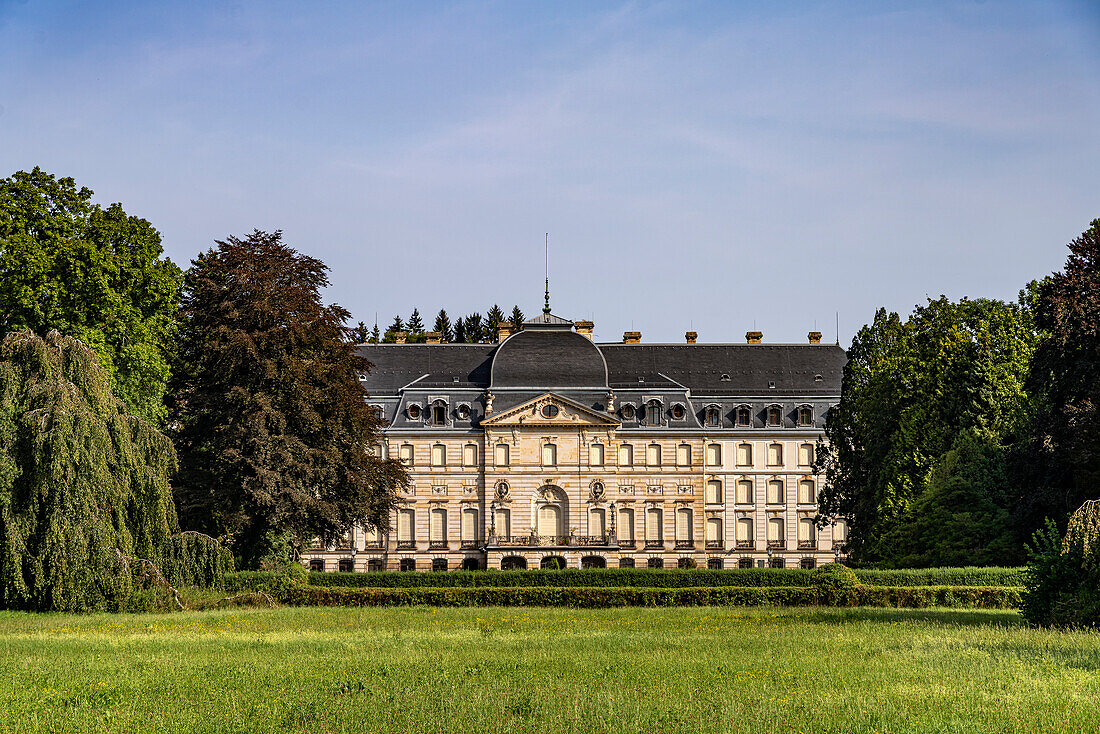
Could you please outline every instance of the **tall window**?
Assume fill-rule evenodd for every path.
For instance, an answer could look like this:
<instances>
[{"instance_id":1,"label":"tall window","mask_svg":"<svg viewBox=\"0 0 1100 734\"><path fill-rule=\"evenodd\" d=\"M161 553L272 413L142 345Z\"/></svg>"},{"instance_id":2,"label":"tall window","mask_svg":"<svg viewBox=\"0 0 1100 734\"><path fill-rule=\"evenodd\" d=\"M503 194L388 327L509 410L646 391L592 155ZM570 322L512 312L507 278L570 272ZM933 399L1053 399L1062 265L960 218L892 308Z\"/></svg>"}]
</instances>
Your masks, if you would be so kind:
<instances>
[{"instance_id":1,"label":"tall window","mask_svg":"<svg viewBox=\"0 0 1100 734\"><path fill-rule=\"evenodd\" d=\"M721 423L720 412L719 406L712 406L707 407L705 410L705 425L708 427L720 427Z\"/></svg>"},{"instance_id":2,"label":"tall window","mask_svg":"<svg viewBox=\"0 0 1100 734\"><path fill-rule=\"evenodd\" d=\"M398 540L399 544L407 544L414 542L415 512L413 509L405 509L398 512Z\"/></svg>"},{"instance_id":3,"label":"tall window","mask_svg":"<svg viewBox=\"0 0 1100 734\"><path fill-rule=\"evenodd\" d=\"M469 467L475 466L477 463L477 446L474 444L466 444L463 449L463 465Z\"/></svg>"},{"instance_id":4,"label":"tall window","mask_svg":"<svg viewBox=\"0 0 1100 734\"><path fill-rule=\"evenodd\" d=\"M400 459L405 466L413 466L413 456L414 458L413 447L411 444L402 444L399 448L399 455Z\"/></svg>"},{"instance_id":5,"label":"tall window","mask_svg":"<svg viewBox=\"0 0 1100 734\"><path fill-rule=\"evenodd\" d=\"M495 512L494 517L495 531L498 536L511 536L510 513L510 509L506 508L498 508Z\"/></svg>"},{"instance_id":6,"label":"tall window","mask_svg":"<svg viewBox=\"0 0 1100 734\"><path fill-rule=\"evenodd\" d=\"M770 504L784 504L785 500L784 493L784 482L778 479L768 480L767 487L767 502Z\"/></svg>"},{"instance_id":7,"label":"tall window","mask_svg":"<svg viewBox=\"0 0 1100 734\"><path fill-rule=\"evenodd\" d=\"M798 463L802 466L809 466L813 463L814 457L814 445L809 443L804 443L799 446Z\"/></svg>"},{"instance_id":8,"label":"tall window","mask_svg":"<svg viewBox=\"0 0 1100 734\"><path fill-rule=\"evenodd\" d=\"M621 508L618 513L618 519L616 531L619 541L633 542L635 537L634 533L635 513L633 508Z\"/></svg>"},{"instance_id":9,"label":"tall window","mask_svg":"<svg viewBox=\"0 0 1100 734\"><path fill-rule=\"evenodd\" d=\"M722 523L722 519L716 516L707 518L706 533L706 541L708 546L713 545L719 545L723 542Z\"/></svg>"},{"instance_id":10,"label":"tall window","mask_svg":"<svg viewBox=\"0 0 1100 734\"><path fill-rule=\"evenodd\" d=\"M816 529L812 518L800 518L798 525L798 539L800 547L804 547L816 543Z\"/></svg>"},{"instance_id":11,"label":"tall window","mask_svg":"<svg viewBox=\"0 0 1100 734\"><path fill-rule=\"evenodd\" d=\"M446 447L442 444L433 444L431 452L431 465L435 467L441 467L446 465Z\"/></svg>"},{"instance_id":12,"label":"tall window","mask_svg":"<svg viewBox=\"0 0 1100 734\"><path fill-rule=\"evenodd\" d=\"M662 425L662 407L660 401L653 400L646 403L646 421L648 425L654 426L658 426Z\"/></svg>"},{"instance_id":13,"label":"tall window","mask_svg":"<svg viewBox=\"0 0 1100 734\"><path fill-rule=\"evenodd\" d=\"M431 413L431 421L434 426L442 426L446 424L447 408L445 404L439 403L432 404Z\"/></svg>"},{"instance_id":14,"label":"tall window","mask_svg":"<svg viewBox=\"0 0 1100 734\"><path fill-rule=\"evenodd\" d=\"M495 462L496 466L509 466L510 455L509 446L504 443L498 443L495 447Z\"/></svg>"},{"instance_id":15,"label":"tall window","mask_svg":"<svg viewBox=\"0 0 1100 734\"><path fill-rule=\"evenodd\" d=\"M769 545L778 546L785 544L785 526L784 519L780 517L773 517L768 520L768 539Z\"/></svg>"},{"instance_id":16,"label":"tall window","mask_svg":"<svg viewBox=\"0 0 1100 734\"><path fill-rule=\"evenodd\" d=\"M705 502L711 504L723 503L723 489L721 480L709 480L706 485Z\"/></svg>"},{"instance_id":17,"label":"tall window","mask_svg":"<svg viewBox=\"0 0 1100 734\"><path fill-rule=\"evenodd\" d=\"M594 443L590 445L589 456L589 462L591 466L603 466L605 462L605 448L603 444L598 443Z\"/></svg>"},{"instance_id":18,"label":"tall window","mask_svg":"<svg viewBox=\"0 0 1100 734\"><path fill-rule=\"evenodd\" d=\"M721 446L716 443L707 444L706 451L706 464L713 466L721 465Z\"/></svg>"},{"instance_id":19,"label":"tall window","mask_svg":"<svg viewBox=\"0 0 1100 734\"><path fill-rule=\"evenodd\" d=\"M430 544L435 545L446 544L447 538L447 512L445 508L436 507L431 510L430 536L429 538Z\"/></svg>"},{"instance_id":20,"label":"tall window","mask_svg":"<svg viewBox=\"0 0 1100 734\"><path fill-rule=\"evenodd\" d=\"M591 508L589 514L589 535L595 537L600 537L606 535L606 514L604 509L600 508Z\"/></svg>"},{"instance_id":21,"label":"tall window","mask_svg":"<svg viewBox=\"0 0 1100 734\"><path fill-rule=\"evenodd\" d=\"M539 536L546 537L553 537L562 536L561 527L561 509L555 505L543 505L538 509L537 522L537 531Z\"/></svg>"},{"instance_id":22,"label":"tall window","mask_svg":"<svg viewBox=\"0 0 1100 734\"><path fill-rule=\"evenodd\" d=\"M803 405L798 410L798 422L799 426L812 426L813 422L813 410L811 406Z\"/></svg>"},{"instance_id":23,"label":"tall window","mask_svg":"<svg viewBox=\"0 0 1100 734\"><path fill-rule=\"evenodd\" d=\"M633 466L633 446L630 444L620 444L619 451L619 457L618 462L619 466Z\"/></svg>"},{"instance_id":24,"label":"tall window","mask_svg":"<svg viewBox=\"0 0 1100 734\"><path fill-rule=\"evenodd\" d=\"M555 466L557 463L557 449L556 444L550 443L544 443L542 446L542 466Z\"/></svg>"},{"instance_id":25,"label":"tall window","mask_svg":"<svg viewBox=\"0 0 1100 734\"><path fill-rule=\"evenodd\" d=\"M767 408L767 425L770 427L777 427L781 425L782 419L782 411L780 406L774 405Z\"/></svg>"},{"instance_id":26,"label":"tall window","mask_svg":"<svg viewBox=\"0 0 1100 734\"><path fill-rule=\"evenodd\" d=\"M848 538L848 526L846 520L841 520L835 521L833 528L833 542L834 546L841 546L847 542Z\"/></svg>"},{"instance_id":27,"label":"tall window","mask_svg":"<svg viewBox=\"0 0 1100 734\"><path fill-rule=\"evenodd\" d=\"M462 510L461 541L464 543L471 543L475 544L478 540L478 510L473 507L467 507Z\"/></svg>"},{"instance_id":28,"label":"tall window","mask_svg":"<svg viewBox=\"0 0 1100 734\"><path fill-rule=\"evenodd\" d=\"M736 413L737 427L751 427L751 407L744 405L738 407Z\"/></svg>"},{"instance_id":29,"label":"tall window","mask_svg":"<svg viewBox=\"0 0 1100 734\"><path fill-rule=\"evenodd\" d=\"M781 466L783 463L783 448L782 444L776 443L768 444L767 457L767 462L769 466Z\"/></svg>"},{"instance_id":30,"label":"tall window","mask_svg":"<svg viewBox=\"0 0 1100 734\"><path fill-rule=\"evenodd\" d=\"M737 481L737 502L743 504L751 504L754 502L753 481L746 479Z\"/></svg>"},{"instance_id":31,"label":"tall window","mask_svg":"<svg viewBox=\"0 0 1100 734\"><path fill-rule=\"evenodd\" d=\"M816 501L815 494L815 486L813 480L802 480L799 484L799 492L798 501L802 504L811 504Z\"/></svg>"},{"instance_id":32,"label":"tall window","mask_svg":"<svg viewBox=\"0 0 1100 734\"><path fill-rule=\"evenodd\" d=\"M647 544L659 544L663 539L663 510L658 507L650 507L646 512L646 540Z\"/></svg>"},{"instance_id":33,"label":"tall window","mask_svg":"<svg viewBox=\"0 0 1100 734\"><path fill-rule=\"evenodd\" d=\"M682 544L688 544L693 542L693 509L686 507L682 507L677 510L676 516L677 520L676 527L676 542Z\"/></svg>"},{"instance_id":34,"label":"tall window","mask_svg":"<svg viewBox=\"0 0 1100 734\"><path fill-rule=\"evenodd\" d=\"M678 445L677 450L677 466L686 467L691 465L691 446L687 443Z\"/></svg>"},{"instance_id":35,"label":"tall window","mask_svg":"<svg viewBox=\"0 0 1100 734\"><path fill-rule=\"evenodd\" d=\"M753 457L752 444L746 443L742 443L738 445L737 452L737 465L739 466L748 467L753 465Z\"/></svg>"},{"instance_id":36,"label":"tall window","mask_svg":"<svg viewBox=\"0 0 1100 734\"><path fill-rule=\"evenodd\" d=\"M654 443L647 445L647 466L661 466L661 448L659 444Z\"/></svg>"},{"instance_id":37,"label":"tall window","mask_svg":"<svg viewBox=\"0 0 1100 734\"><path fill-rule=\"evenodd\" d=\"M753 519L750 517L742 517L737 520L736 526L737 530L737 540L739 544L745 544L752 543L754 535L753 530Z\"/></svg>"}]
</instances>

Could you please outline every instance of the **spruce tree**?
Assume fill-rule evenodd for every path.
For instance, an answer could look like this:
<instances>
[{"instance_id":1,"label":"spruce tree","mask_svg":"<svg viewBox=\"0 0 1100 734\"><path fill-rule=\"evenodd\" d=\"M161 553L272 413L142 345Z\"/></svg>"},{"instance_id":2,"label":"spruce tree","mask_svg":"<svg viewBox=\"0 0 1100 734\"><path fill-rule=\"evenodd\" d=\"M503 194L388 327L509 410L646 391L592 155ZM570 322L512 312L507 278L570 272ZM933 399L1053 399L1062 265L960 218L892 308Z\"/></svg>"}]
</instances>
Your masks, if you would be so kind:
<instances>
[{"instance_id":1,"label":"spruce tree","mask_svg":"<svg viewBox=\"0 0 1100 734\"><path fill-rule=\"evenodd\" d=\"M515 305L511 314L511 321L514 329L518 330L522 328L525 317L518 305Z\"/></svg>"},{"instance_id":2,"label":"spruce tree","mask_svg":"<svg viewBox=\"0 0 1100 734\"><path fill-rule=\"evenodd\" d=\"M363 321L359 321L356 327L349 330L349 341L354 344L359 344L366 343L369 339L371 333Z\"/></svg>"},{"instance_id":3,"label":"spruce tree","mask_svg":"<svg viewBox=\"0 0 1100 734\"><path fill-rule=\"evenodd\" d=\"M405 324L407 332L410 334L420 334L424 332L424 324L417 307L415 307L409 319Z\"/></svg>"},{"instance_id":4,"label":"spruce tree","mask_svg":"<svg viewBox=\"0 0 1100 734\"><path fill-rule=\"evenodd\" d=\"M382 341L385 343L394 343L396 340L395 334L399 331L405 331L405 324L399 315L395 315L394 319L390 326L386 328Z\"/></svg>"},{"instance_id":5,"label":"spruce tree","mask_svg":"<svg viewBox=\"0 0 1100 734\"><path fill-rule=\"evenodd\" d=\"M380 343L381 337L377 323L376 323L371 331L370 338L370 342L376 344Z\"/></svg>"},{"instance_id":6,"label":"spruce tree","mask_svg":"<svg viewBox=\"0 0 1100 734\"><path fill-rule=\"evenodd\" d=\"M453 341L456 343L464 343L469 342L464 318L460 317L455 320L453 327Z\"/></svg>"},{"instance_id":7,"label":"spruce tree","mask_svg":"<svg viewBox=\"0 0 1100 734\"><path fill-rule=\"evenodd\" d=\"M469 315L464 318L464 326L467 342L476 343L484 341L485 330L483 319L479 313L475 313Z\"/></svg>"},{"instance_id":8,"label":"spruce tree","mask_svg":"<svg viewBox=\"0 0 1100 734\"><path fill-rule=\"evenodd\" d=\"M500 324L505 323L505 317L503 311L496 303L488 311L485 319L486 333L487 339L491 341L496 336Z\"/></svg>"},{"instance_id":9,"label":"spruce tree","mask_svg":"<svg viewBox=\"0 0 1100 734\"><path fill-rule=\"evenodd\" d=\"M433 330L440 334L441 342L446 343L453 341L454 337L452 330L451 323L445 309L441 309L436 317Z\"/></svg>"},{"instance_id":10,"label":"spruce tree","mask_svg":"<svg viewBox=\"0 0 1100 734\"><path fill-rule=\"evenodd\" d=\"M171 442L143 419L133 416L111 392L108 374L100 365L96 354L78 340L50 331L43 339L26 330L10 332L0 344L0 608L48 611L120 610L129 608L138 558L157 559L177 521L168 480L176 459Z\"/></svg>"},{"instance_id":11,"label":"spruce tree","mask_svg":"<svg viewBox=\"0 0 1100 734\"><path fill-rule=\"evenodd\" d=\"M282 242L280 233L254 232L245 239L230 237L199 257L186 275L182 297L179 348L183 368L173 380L173 418L180 427L176 438L181 467L174 487L182 522L190 529L232 538L234 551L251 567L286 550L294 551L314 537L332 541L354 524L386 528L397 489L408 481L400 461L375 457L371 447L380 442L381 419L366 403L356 374L370 370L370 364L347 347L342 330L349 313L338 305L323 306L319 293L328 285L327 267L319 260L300 254Z\"/></svg>"}]
</instances>

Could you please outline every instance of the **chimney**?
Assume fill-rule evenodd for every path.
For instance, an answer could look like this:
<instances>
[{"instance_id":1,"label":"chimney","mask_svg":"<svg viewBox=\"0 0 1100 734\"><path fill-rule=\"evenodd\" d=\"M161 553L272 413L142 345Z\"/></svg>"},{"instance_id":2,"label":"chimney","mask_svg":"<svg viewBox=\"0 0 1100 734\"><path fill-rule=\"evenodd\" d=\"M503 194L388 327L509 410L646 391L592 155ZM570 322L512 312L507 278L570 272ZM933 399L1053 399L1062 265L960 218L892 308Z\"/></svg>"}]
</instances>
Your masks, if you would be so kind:
<instances>
[{"instance_id":1,"label":"chimney","mask_svg":"<svg viewBox=\"0 0 1100 734\"><path fill-rule=\"evenodd\" d=\"M426 339L426 343L431 344L436 344L440 343L441 339L441 332L426 332L425 335Z\"/></svg>"},{"instance_id":2,"label":"chimney","mask_svg":"<svg viewBox=\"0 0 1100 734\"><path fill-rule=\"evenodd\" d=\"M395 340L396 344L403 344L406 342L406 338L407 332L403 331L394 331Z\"/></svg>"},{"instance_id":3,"label":"chimney","mask_svg":"<svg viewBox=\"0 0 1100 734\"><path fill-rule=\"evenodd\" d=\"M685 335L687 345L688 344L695 344L697 340L698 336L697 332L693 331L688 331Z\"/></svg>"},{"instance_id":4,"label":"chimney","mask_svg":"<svg viewBox=\"0 0 1100 734\"><path fill-rule=\"evenodd\" d=\"M762 332L758 331L750 331L746 333L747 343L752 344L760 344L762 340Z\"/></svg>"},{"instance_id":5,"label":"chimney","mask_svg":"<svg viewBox=\"0 0 1100 734\"><path fill-rule=\"evenodd\" d=\"M809 344L820 344L822 337L822 333L818 331L812 331L808 333Z\"/></svg>"},{"instance_id":6,"label":"chimney","mask_svg":"<svg viewBox=\"0 0 1100 734\"><path fill-rule=\"evenodd\" d=\"M586 337L592 341L594 325L592 321L581 320L575 322L574 326L577 333Z\"/></svg>"},{"instance_id":7,"label":"chimney","mask_svg":"<svg viewBox=\"0 0 1100 734\"><path fill-rule=\"evenodd\" d=\"M623 339L623 343L628 344L635 344L640 343L641 333L636 331L628 331L624 332Z\"/></svg>"}]
</instances>

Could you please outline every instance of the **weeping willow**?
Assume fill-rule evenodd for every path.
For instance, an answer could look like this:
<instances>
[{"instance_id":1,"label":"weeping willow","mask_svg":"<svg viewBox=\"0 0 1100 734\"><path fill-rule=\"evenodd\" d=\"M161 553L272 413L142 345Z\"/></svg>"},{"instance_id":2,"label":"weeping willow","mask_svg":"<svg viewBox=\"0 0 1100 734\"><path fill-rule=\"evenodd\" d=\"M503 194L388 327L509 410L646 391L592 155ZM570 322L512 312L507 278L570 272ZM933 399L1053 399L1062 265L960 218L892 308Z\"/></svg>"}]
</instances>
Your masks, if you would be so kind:
<instances>
[{"instance_id":1,"label":"weeping willow","mask_svg":"<svg viewBox=\"0 0 1100 734\"><path fill-rule=\"evenodd\" d=\"M77 340L52 331L42 339L28 331L10 332L0 344L0 608L46 611L124 610L134 608L134 597L148 596L149 584L143 582L140 559L158 559L177 523L168 480L177 460L171 442L148 423L131 415L114 395L94 353Z\"/></svg>"}]
</instances>

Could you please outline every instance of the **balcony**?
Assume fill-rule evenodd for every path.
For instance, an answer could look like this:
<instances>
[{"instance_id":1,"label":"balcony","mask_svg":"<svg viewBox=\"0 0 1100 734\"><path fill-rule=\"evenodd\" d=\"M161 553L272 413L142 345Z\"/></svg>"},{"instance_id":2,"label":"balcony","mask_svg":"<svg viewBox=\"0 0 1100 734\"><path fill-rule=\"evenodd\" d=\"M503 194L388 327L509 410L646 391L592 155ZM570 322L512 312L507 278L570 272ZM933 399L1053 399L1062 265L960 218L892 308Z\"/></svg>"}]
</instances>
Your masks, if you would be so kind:
<instances>
[{"instance_id":1,"label":"balcony","mask_svg":"<svg viewBox=\"0 0 1100 734\"><path fill-rule=\"evenodd\" d=\"M816 550L817 544L815 540L800 540L798 543L798 550Z\"/></svg>"},{"instance_id":2,"label":"balcony","mask_svg":"<svg viewBox=\"0 0 1100 734\"><path fill-rule=\"evenodd\" d=\"M705 550L721 550L723 547L723 540L707 540L705 546Z\"/></svg>"},{"instance_id":3,"label":"balcony","mask_svg":"<svg viewBox=\"0 0 1100 734\"><path fill-rule=\"evenodd\" d=\"M776 549L782 550L786 548L786 542L782 540L769 540L767 544L767 548L775 550Z\"/></svg>"},{"instance_id":4,"label":"balcony","mask_svg":"<svg viewBox=\"0 0 1100 734\"><path fill-rule=\"evenodd\" d=\"M397 550L416 550L416 542L412 540L397 540Z\"/></svg>"},{"instance_id":5,"label":"balcony","mask_svg":"<svg viewBox=\"0 0 1100 734\"><path fill-rule=\"evenodd\" d=\"M625 549L634 549L636 546L636 541L633 539L620 539L618 542L619 547Z\"/></svg>"},{"instance_id":6,"label":"balcony","mask_svg":"<svg viewBox=\"0 0 1100 734\"><path fill-rule=\"evenodd\" d=\"M507 536L490 536L489 544L498 546L561 547L611 546L616 544L613 536L608 534L595 536L569 535L558 536L554 535L533 535Z\"/></svg>"},{"instance_id":7,"label":"balcony","mask_svg":"<svg viewBox=\"0 0 1100 734\"><path fill-rule=\"evenodd\" d=\"M462 540L460 544L460 548L465 550L468 549L475 549L479 547L478 541L474 540Z\"/></svg>"},{"instance_id":8,"label":"balcony","mask_svg":"<svg viewBox=\"0 0 1100 734\"><path fill-rule=\"evenodd\" d=\"M434 540L429 542L429 550L446 550L450 547L447 541L440 541Z\"/></svg>"},{"instance_id":9,"label":"balcony","mask_svg":"<svg viewBox=\"0 0 1100 734\"><path fill-rule=\"evenodd\" d=\"M694 540L675 540L675 549L693 549L695 546Z\"/></svg>"},{"instance_id":10,"label":"balcony","mask_svg":"<svg viewBox=\"0 0 1100 734\"><path fill-rule=\"evenodd\" d=\"M738 540L736 544L736 550L755 550L755 542L752 540Z\"/></svg>"},{"instance_id":11,"label":"balcony","mask_svg":"<svg viewBox=\"0 0 1100 734\"><path fill-rule=\"evenodd\" d=\"M380 539L376 540L368 540L365 544L366 549L383 549L383 541Z\"/></svg>"},{"instance_id":12,"label":"balcony","mask_svg":"<svg viewBox=\"0 0 1100 734\"><path fill-rule=\"evenodd\" d=\"M645 540L645 549L664 549L664 542L661 540Z\"/></svg>"}]
</instances>

